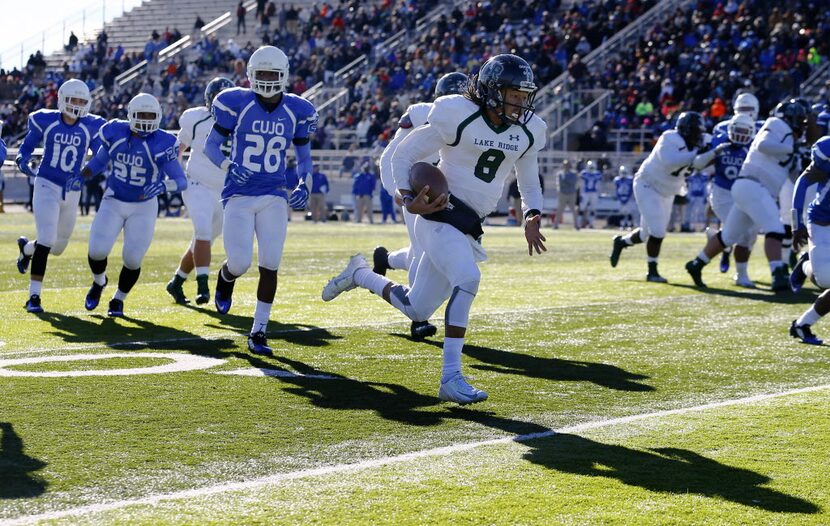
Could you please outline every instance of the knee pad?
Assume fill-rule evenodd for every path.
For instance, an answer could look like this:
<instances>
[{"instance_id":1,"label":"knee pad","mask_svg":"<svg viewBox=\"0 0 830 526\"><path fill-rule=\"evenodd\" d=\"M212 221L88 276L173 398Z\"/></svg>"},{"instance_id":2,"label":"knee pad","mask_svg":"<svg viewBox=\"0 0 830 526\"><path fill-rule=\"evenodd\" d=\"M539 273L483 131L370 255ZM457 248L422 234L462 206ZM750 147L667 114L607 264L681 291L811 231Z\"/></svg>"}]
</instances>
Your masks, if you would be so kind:
<instances>
[{"instance_id":1,"label":"knee pad","mask_svg":"<svg viewBox=\"0 0 830 526\"><path fill-rule=\"evenodd\" d=\"M783 241L785 234L783 233L774 232L770 232L765 234L765 239L774 239L779 241Z\"/></svg>"},{"instance_id":2,"label":"knee pad","mask_svg":"<svg viewBox=\"0 0 830 526\"><path fill-rule=\"evenodd\" d=\"M237 277L244 275L250 267L252 259L249 254L249 257L245 258L234 258L228 257L226 264L228 272Z\"/></svg>"},{"instance_id":3,"label":"knee pad","mask_svg":"<svg viewBox=\"0 0 830 526\"><path fill-rule=\"evenodd\" d=\"M407 287L396 284L390 288L390 302L409 318L413 321L420 322L427 321L432 314L433 313L420 312L412 305L407 297L408 289Z\"/></svg>"},{"instance_id":4,"label":"knee pad","mask_svg":"<svg viewBox=\"0 0 830 526\"><path fill-rule=\"evenodd\" d=\"M119 276L118 289L127 294L133 287L139 278L141 270L140 267L135 269L131 269L123 265Z\"/></svg>"},{"instance_id":5,"label":"knee pad","mask_svg":"<svg viewBox=\"0 0 830 526\"><path fill-rule=\"evenodd\" d=\"M445 312L445 326L453 326L466 328L468 324L470 310L478 290L479 281L471 281L455 287L449 300Z\"/></svg>"},{"instance_id":6,"label":"knee pad","mask_svg":"<svg viewBox=\"0 0 830 526\"><path fill-rule=\"evenodd\" d=\"M31 262L31 275L40 276L44 275L46 269L48 256L51 250L49 246L42 245L36 242L34 251Z\"/></svg>"},{"instance_id":7,"label":"knee pad","mask_svg":"<svg viewBox=\"0 0 830 526\"><path fill-rule=\"evenodd\" d=\"M95 259L91 256L88 256L88 260L89 266L93 274L101 274L105 272L107 267L107 258L105 257L102 259Z\"/></svg>"},{"instance_id":8,"label":"knee pad","mask_svg":"<svg viewBox=\"0 0 830 526\"><path fill-rule=\"evenodd\" d=\"M52 246L50 254L57 256L62 254L67 246L70 239L58 239L56 243Z\"/></svg>"}]
</instances>

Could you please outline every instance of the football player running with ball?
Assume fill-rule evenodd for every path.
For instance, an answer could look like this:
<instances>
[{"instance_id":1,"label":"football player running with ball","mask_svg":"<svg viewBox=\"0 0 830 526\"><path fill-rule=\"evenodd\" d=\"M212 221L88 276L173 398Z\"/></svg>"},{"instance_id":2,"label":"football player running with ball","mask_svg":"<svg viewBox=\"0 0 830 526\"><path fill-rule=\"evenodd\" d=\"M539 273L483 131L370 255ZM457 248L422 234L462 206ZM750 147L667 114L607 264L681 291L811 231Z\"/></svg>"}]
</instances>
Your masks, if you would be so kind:
<instances>
[{"instance_id":1,"label":"football player running with ball","mask_svg":"<svg viewBox=\"0 0 830 526\"><path fill-rule=\"evenodd\" d=\"M480 243L483 219L494 210L502 194L505 181L515 167L525 220L525 233L529 255L546 250L540 229L542 194L538 173L538 152L545 144L546 124L532 112L536 88L532 71L527 62L518 56L503 54L490 58L472 79L465 94L442 97L434 102L426 124L415 130L399 144L392 157L392 173L401 198L408 211L415 215L414 234L422 250L418 260L414 283L409 287L395 283L373 272L361 254L353 256L345 269L323 288L323 301L330 301L343 292L360 286L381 297L414 321L425 321L447 299L442 376L437 396L442 400L466 404L484 401L488 394L470 385L461 373L461 357L471 307L478 290L481 274L477 263L486 259L486 253ZM414 195L409 179L410 168L417 162L437 152L440 156L439 169L445 174L450 196L442 195L429 202L426 198L427 185Z\"/></svg>"},{"instance_id":2,"label":"football player running with ball","mask_svg":"<svg viewBox=\"0 0 830 526\"><path fill-rule=\"evenodd\" d=\"M392 156L397 147L414 129L426 124L428 115L433 106L433 103L417 103L408 107L405 114L400 118L398 129L393 139L385 149L380 159L380 176L382 185L390 195L397 195L397 189L392 174ZM418 259L421 251L414 233L414 224L416 216L407 211L403 206L403 216L410 242L409 246L390 252L384 247L376 247L373 256L374 272L384 275L388 269L407 269L410 287L414 282L417 265L412 263ZM468 79L464 73L454 72L442 76L436 84L435 98L453 94L462 94L467 87ZM435 335L438 329L427 321L411 321L411 335L413 339L420 340ZM439 161L438 154L423 160L437 166Z\"/></svg>"},{"instance_id":3,"label":"football player running with ball","mask_svg":"<svg viewBox=\"0 0 830 526\"><path fill-rule=\"evenodd\" d=\"M310 153L310 134L315 131L318 117L312 104L301 97L286 92L289 79L289 65L287 56L275 46L262 46L251 55L246 69L251 88L235 88L222 91L213 101L212 111L216 121L206 143L204 154L227 174L222 194L224 205L223 241L227 258L219 272L214 299L217 311L224 314L230 311L235 280L246 272L252 263L253 241L256 235L258 246L259 279L253 324L248 339L248 348L253 354L272 355L272 350L267 344L266 333L272 305L277 290L277 276L287 230L288 205L295 209L304 209L308 200L313 165ZM286 151L292 143L295 148L300 181L296 188L286 188L285 167ZM232 145L229 159L222 151L222 146L230 136Z\"/></svg>"},{"instance_id":4,"label":"football player running with ball","mask_svg":"<svg viewBox=\"0 0 830 526\"><path fill-rule=\"evenodd\" d=\"M678 118L674 129L666 131L662 134L654 148L637 172L634 182L634 191L636 202L641 214L641 226L625 236L614 236L610 262L612 267L616 267L623 250L635 244L646 243L648 272L646 280L650 282L663 283L668 281L658 273L658 260L663 239L666 234L674 198L681 190L685 176L702 144L703 135L705 131L703 118L698 112L684 112Z\"/></svg>"},{"instance_id":5,"label":"football player running with ball","mask_svg":"<svg viewBox=\"0 0 830 526\"><path fill-rule=\"evenodd\" d=\"M186 168L188 187L182 195L183 200L194 227L194 236L173 277L166 287L167 291L178 304L185 304L189 302L181 286L195 267L196 273L197 289L196 304L206 304L210 299L208 276L211 259L211 245L221 232L223 219L223 210L221 200L221 191L224 185L226 172L213 164L204 154L204 146L215 122L211 112L211 106L214 98L223 90L234 87L232 80L222 77L216 77L209 82L205 90L205 105L188 109L181 116L179 120L181 130L178 136L182 149L190 147L191 151ZM227 140L224 147L227 154L230 150L230 144Z\"/></svg>"},{"instance_id":6,"label":"football player running with ball","mask_svg":"<svg viewBox=\"0 0 830 526\"><path fill-rule=\"evenodd\" d=\"M187 180L178 159L179 144L175 136L159 128L163 110L156 98L150 94L140 93L128 102L128 121L111 120L102 127L100 132L102 145L96 154L84 168L81 175L88 177L102 173L110 166L107 183L101 206L93 221L90 232L88 260L93 276L93 283L86 297L85 308L91 311L98 306L102 292L107 283L106 271L107 259L120 232L124 231L122 255L123 263L116 292L109 303L108 316L121 318L124 314L124 300L139 278L143 259L152 241L158 210L158 196L166 192L180 192L186 188Z\"/></svg>"},{"instance_id":7,"label":"football player running with ball","mask_svg":"<svg viewBox=\"0 0 830 526\"><path fill-rule=\"evenodd\" d=\"M61 255L67 246L76 222L82 182L80 172L89 150L96 151L98 146L98 133L106 120L96 115L88 114L91 98L89 89L84 82L74 79L63 82L58 91L58 110L43 109L32 113L28 120L28 132L16 158L16 164L24 174L35 177L33 200L33 208L37 238L31 241L22 235L18 240L19 254L17 262L18 272L25 273L31 261L29 298L25 305L29 313L43 313L41 302L42 282L46 271L48 255ZM43 157L36 174L30 166L32 152L42 144L44 149Z\"/></svg>"}]
</instances>

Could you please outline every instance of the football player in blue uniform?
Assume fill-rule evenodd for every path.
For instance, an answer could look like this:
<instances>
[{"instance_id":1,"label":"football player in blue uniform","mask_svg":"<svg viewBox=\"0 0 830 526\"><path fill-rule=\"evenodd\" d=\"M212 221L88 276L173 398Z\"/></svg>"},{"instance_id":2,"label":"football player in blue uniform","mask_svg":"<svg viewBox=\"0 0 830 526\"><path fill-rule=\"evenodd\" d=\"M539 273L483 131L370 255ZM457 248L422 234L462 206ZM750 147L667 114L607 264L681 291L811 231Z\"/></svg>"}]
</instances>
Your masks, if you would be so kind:
<instances>
[{"instance_id":1,"label":"football player in blue uniform","mask_svg":"<svg viewBox=\"0 0 830 526\"><path fill-rule=\"evenodd\" d=\"M830 178L830 137L826 136L817 141L811 149L811 163L799 177L795 186L792 207L792 218L796 240L809 234L809 249L794 268L790 278L790 286L794 292L798 292L808 277L819 287L824 290L809 309L791 323L790 335L808 344L821 345L822 341L812 333L811 327L830 311L830 194L830 187L827 183ZM805 228L803 217L803 210L807 187L819 183L819 192L809 206Z\"/></svg>"},{"instance_id":2,"label":"football player in blue uniform","mask_svg":"<svg viewBox=\"0 0 830 526\"><path fill-rule=\"evenodd\" d=\"M580 211L582 215L582 227L593 228L594 219L598 203L599 189L599 185L602 179L603 175L594 162L595 161L587 161L585 169L580 174L582 184L580 196Z\"/></svg>"},{"instance_id":3,"label":"football player in blue uniform","mask_svg":"<svg viewBox=\"0 0 830 526\"><path fill-rule=\"evenodd\" d=\"M634 215L636 211L636 203L633 198L633 178L626 166L620 166L617 177L614 178L615 192L616 197L619 203L619 212L621 217L620 224L621 229L634 228Z\"/></svg>"},{"instance_id":4,"label":"football player in blue uniform","mask_svg":"<svg viewBox=\"0 0 830 526\"><path fill-rule=\"evenodd\" d=\"M826 103L817 103L812 106L812 110L816 116L816 123L822 135L830 135L830 106Z\"/></svg>"},{"instance_id":5,"label":"football player in blue uniform","mask_svg":"<svg viewBox=\"0 0 830 526\"><path fill-rule=\"evenodd\" d=\"M91 226L88 259L93 276L93 283L86 297L85 306L87 310L94 310L99 303L102 292L107 282L106 272L108 256L119 233L124 230L122 255L123 263L116 292L109 303L108 316L123 317L124 300L139 278L142 261L152 240L158 209L158 196L166 192L182 192L187 186L187 180L178 159L179 144L175 136L159 128L163 110L154 96L142 92L128 103L128 120L111 120L101 128L100 134L102 145L94 157L84 168L82 173L86 178L101 173L109 166L107 187L99 210Z\"/></svg>"},{"instance_id":6,"label":"football player in blue uniform","mask_svg":"<svg viewBox=\"0 0 830 526\"><path fill-rule=\"evenodd\" d=\"M19 250L17 269L23 275L31 264L29 298L25 305L28 312L35 313L43 312L41 301L42 284L49 254L60 255L65 249L75 225L81 191L80 171L89 149L97 150L98 142L97 135L105 120L98 116L88 114L91 99L89 89L83 81L72 79L62 84L58 91L58 110L44 109L32 113L28 120L28 132L16 158L16 163L22 173L34 178L33 209L37 234L36 239L31 241L22 235L17 241ZM45 150L36 174L30 165L33 150L42 145Z\"/></svg>"},{"instance_id":7,"label":"football player in blue uniform","mask_svg":"<svg viewBox=\"0 0 830 526\"><path fill-rule=\"evenodd\" d=\"M255 235L258 245L259 280L253 324L248 340L248 348L253 354L272 355L266 339L267 326L277 286L277 275L286 235L288 208L304 209L308 201L312 167L310 151L310 135L315 131L318 117L313 105L301 97L286 92L289 75L289 64L286 55L274 46L262 46L251 55L246 69L251 89L236 88L223 91L213 100L212 111L216 121L206 143L204 152L211 161L227 172L223 190L224 216L223 238L227 258L219 272L214 299L217 311L223 314L230 310L235 280L246 272L252 263L253 241ZM296 188L286 188L285 155L291 144L295 147L299 178ZM229 159L221 150L221 145L230 136L232 145Z\"/></svg>"}]
</instances>

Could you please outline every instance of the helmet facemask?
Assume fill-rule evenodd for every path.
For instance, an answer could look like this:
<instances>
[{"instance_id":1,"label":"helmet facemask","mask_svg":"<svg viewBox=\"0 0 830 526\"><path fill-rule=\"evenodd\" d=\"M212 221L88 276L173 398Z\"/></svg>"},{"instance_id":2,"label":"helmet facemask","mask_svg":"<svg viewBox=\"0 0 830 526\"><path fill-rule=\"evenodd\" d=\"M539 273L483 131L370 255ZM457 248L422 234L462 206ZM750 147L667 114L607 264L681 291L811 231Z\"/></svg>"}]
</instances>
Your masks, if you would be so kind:
<instances>
[{"instance_id":1,"label":"helmet facemask","mask_svg":"<svg viewBox=\"0 0 830 526\"><path fill-rule=\"evenodd\" d=\"M755 129L754 122L745 114L739 114L728 123L727 128L727 134L730 142L740 145L746 145L750 144L754 137L755 133Z\"/></svg>"},{"instance_id":2,"label":"helmet facemask","mask_svg":"<svg viewBox=\"0 0 830 526\"><path fill-rule=\"evenodd\" d=\"M288 74L287 70L281 69L249 69L248 75L252 91L265 98L271 98L285 91L287 86ZM261 78L264 73L266 78Z\"/></svg>"},{"instance_id":3,"label":"helmet facemask","mask_svg":"<svg viewBox=\"0 0 830 526\"><path fill-rule=\"evenodd\" d=\"M60 97L58 106L61 113L71 118L75 118L76 119L81 118L87 115L89 111L91 103L90 101L79 97L66 96L64 97Z\"/></svg>"}]
</instances>

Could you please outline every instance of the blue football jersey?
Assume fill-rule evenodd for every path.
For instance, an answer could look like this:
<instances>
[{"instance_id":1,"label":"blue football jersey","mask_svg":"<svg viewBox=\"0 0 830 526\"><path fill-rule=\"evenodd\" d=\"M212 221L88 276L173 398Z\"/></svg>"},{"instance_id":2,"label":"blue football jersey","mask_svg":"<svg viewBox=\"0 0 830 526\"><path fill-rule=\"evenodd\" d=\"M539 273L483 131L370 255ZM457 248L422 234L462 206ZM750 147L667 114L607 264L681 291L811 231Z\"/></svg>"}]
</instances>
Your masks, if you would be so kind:
<instances>
[{"instance_id":1,"label":"blue football jersey","mask_svg":"<svg viewBox=\"0 0 830 526\"><path fill-rule=\"evenodd\" d=\"M602 178L602 173L597 171L593 171L583 170L580 174L582 181L582 193L594 193L598 191L598 186Z\"/></svg>"},{"instance_id":2,"label":"blue football jersey","mask_svg":"<svg viewBox=\"0 0 830 526\"><path fill-rule=\"evenodd\" d=\"M271 113L261 104L252 90L243 88L231 88L223 91L213 100L212 109L217 125L231 132L231 147L230 160L252 171L254 175L243 185L236 184L230 177L226 178L222 195L224 199L234 195L256 196L261 195L279 195L286 196L285 155L293 141L308 139L315 130L318 118L316 110L310 102L294 94L284 93L278 106Z\"/></svg>"},{"instance_id":3,"label":"blue football jersey","mask_svg":"<svg viewBox=\"0 0 830 526\"><path fill-rule=\"evenodd\" d=\"M621 204L626 204L631 198L633 194L633 177L629 176L626 177L618 176L614 179L615 187L615 191L617 199Z\"/></svg>"},{"instance_id":4,"label":"blue football jersey","mask_svg":"<svg viewBox=\"0 0 830 526\"><path fill-rule=\"evenodd\" d=\"M7 147L5 142L1 137L0 140L0 167L5 162L7 155Z\"/></svg>"},{"instance_id":5,"label":"blue football jersey","mask_svg":"<svg viewBox=\"0 0 830 526\"><path fill-rule=\"evenodd\" d=\"M702 172L695 172L686 179L687 188L689 197L698 198L702 198L706 196L706 194L708 179Z\"/></svg>"},{"instance_id":6,"label":"blue football jersey","mask_svg":"<svg viewBox=\"0 0 830 526\"><path fill-rule=\"evenodd\" d=\"M163 130L158 130L143 137L136 137L130 129L128 121L120 120L111 120L101 128L102 148L106 149L110 170L107 176L107 190L117 199L128 202L144 201L145 189L154 182L162 180L164 175L176 180L184 180L185 176L178 159L179 142L175 136Z\"/></svg>"},{"instance_id":7,"label":"blue football jersey","mask_svg":"<svg viewBox=\"0 0 830 526\"><path fill-rule=\"evenodd\" d=\"M101 117L89 114L79 119L71 126L63 122L61 111L44 109L32 113L28 120L28 132L18 153L27 165L34 149L42 144L44 152L36 175L65 188L69 180L75 183L72 190L80 190L81 181L79 175L89 149L96 151L99 145L99 130L107 121Z\"/></svg>"},{"instance_id":8,"label":"blue football jersey","mask_svg":"<svg viewBox=\"0 0 830 526\"><path fill-rule=\"evenodd\" d=\"M727 190L730 190L735 180L738 176L742 165L748 154L749 149L749 145L744 145L732 144L724 133L714 136L711 145L713 149L722 144L726 143L730 144L728 151L714 159L714 166L715 170L714 174L713 183L718 186Z\"/></svg>"},{"instance_id":9,"label":"blue football jersey","mask_svg":"<svg viewBox=\"0 0 830 526\"><path fill-rule=\"evenodd\" d=\"M817 196L810 204L808 210L808 218L809 222L818 221L823 223L830 222L830 184L824 183L819 184ZM812 163L820 170L826 174L830 174L830 136L825 136L817 141L813 146L811 150Z\"/></svg>"},{"instance_id":10,"label":"blue football jersey","mask_svg":"<svg viewBox=\"0 0 830 526\"><path fill-rule=\"evenodd\" d=\"M826 109L819 113L816 119L817 124L821 130L822 135L830 135L830 109Z\"/></svg>"}]
</instances>

